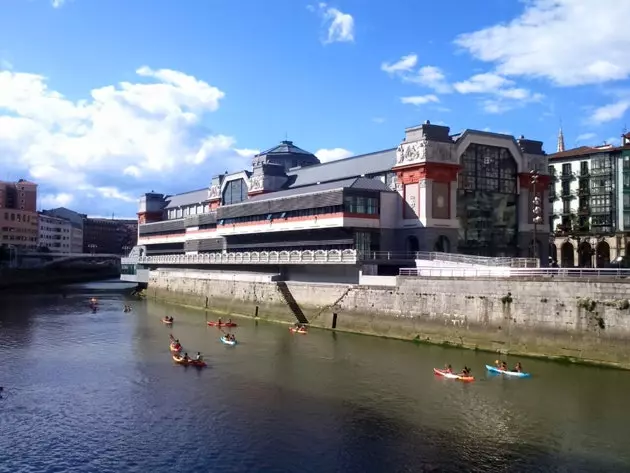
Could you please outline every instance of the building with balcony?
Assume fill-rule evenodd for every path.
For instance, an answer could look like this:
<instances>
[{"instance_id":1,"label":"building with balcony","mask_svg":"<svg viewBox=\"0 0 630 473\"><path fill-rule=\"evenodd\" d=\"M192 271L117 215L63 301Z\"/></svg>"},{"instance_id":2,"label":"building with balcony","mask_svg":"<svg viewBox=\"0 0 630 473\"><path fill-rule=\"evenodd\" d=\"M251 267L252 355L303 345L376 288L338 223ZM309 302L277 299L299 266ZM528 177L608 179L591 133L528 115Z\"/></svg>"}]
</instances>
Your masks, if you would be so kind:
<instances>
[{"instance_id":1,"label":"building with balcony","mask_svg":"<svg viewBox=\"0 0 630 473\"><path fill-rule=\"evenodd\" d=\"M42 211L41 214L63 219L69 222L71 226L70 237L70 253L83 253L83 223L87 216L63 207Z\"/></svg>"},{"instance_id":2,"label":"building with balcony","mask_svg":"<svg viewBox=\"0 0 630 473\"><path fill-rule=\"evenodd\" d=\"M416 253L435 251L484 256L527 257L534 254L533 198L535 190L532 186L530 171L538 171L542 183L536 193L547 201L547 159L540 141L475 130L452 134L447 126L434 125L428 122L405 130L405 140L392 148L322 164L317 157L288 141L255 156L250 169L213 177L207 188L170 196L152 192L140 199L138 237L144 261L185 261L207 264L226 265L265 260L269 264L288 262L284 271L304 279L308 260L314 262L352 261L357 271L342 270L349 279L362 270L385 275L414 259ZM546 225L538 225L538 256L547 262L548 230ZM300 262L303 268L292 267Z\"/></svg>"},{"instance_id":3,"label":"building with balcony","mask_svg":"<svg viewBox=\"0 0 630 473\"><path fill-rule=\"evenodd\" d=\"M71 246L72 242L71 238L72 230L72 224L67 220L40 213L38 220L39 224L39 232L38 245L39 249L46 249L54 253L71 253Z\"/></svg>"},{"instance_id":4,"label":"building with balcony","mask_svg":"<svg viewBox=\"0 0 630 473\"><path fill-rule=\"evenodd\" d=\"M37 184L21 179L16 182L10 182L0 181L0 244L23 250L31 250L36 248L38 243L38 214L36 210L37 200Z\"/></svg>"},{"instance_id":5,"label":"building with balcony","mask_svg":"<svg viewBox=\"0 0 630 473\"><path fill-rule=\"evenodd\" d=\"M549 196L552 212L549 218L549 229L552 236L550 251L551 257L564 267L605 267L612 259L630 254L630 134L623 135L621 147L608 144L597 146L586 146L562 151L549 155L549 173L551 177Z\"/></svg>"}]
</instances>

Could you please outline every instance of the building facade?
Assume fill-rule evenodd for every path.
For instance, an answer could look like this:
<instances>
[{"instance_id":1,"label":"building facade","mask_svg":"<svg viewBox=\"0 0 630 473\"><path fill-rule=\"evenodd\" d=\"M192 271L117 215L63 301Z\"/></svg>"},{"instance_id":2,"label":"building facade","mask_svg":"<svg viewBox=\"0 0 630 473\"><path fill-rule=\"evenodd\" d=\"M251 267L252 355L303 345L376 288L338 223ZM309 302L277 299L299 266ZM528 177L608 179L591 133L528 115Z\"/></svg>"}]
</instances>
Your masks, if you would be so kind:
<instances>
[{"instance_id":1,"label":"building facade","mask_svg":"<svg viewBox=\"0 0 630 473\"><path fill-rule=\"evenodd\" d=\"M16 182L8 182L0 181L0 244L14 247L23 250L34 250L38 243L38 214L36 210L37 202L37 185L31 182L22 179Z\"/></svg>"},{"instance_id":2,"label":"building facade","mask_svg":"<svg viewBox=\"0 0 630 473\"><path fill-rule=\"evenodd\" d=\"M122 219L111 219L86 217L83 221L83 253L102 253L122 255L127 253L136 245L137 241L138 222L136 220Z\"/></svg>"},{"instance_id":3,"label":"building facade","mask_svg":"<svg viewBox=\"0 0 630 473\"><path fill-rule=\"evenodd\" d=\"M72 231L71 223L67 220L60 218L50 216L40 213L38 218L39 226L39 231L38 246L40 250L44 248L54 253L71 253L71 247L72 241L71 237Z\"/></svg>"},{"instance_id":4,"label":"building facade","mask_svg":"<svg viewBox=\"0 0 630 473\"><path fill-rule=\"evenodd\" d=\"M548 191L547 158L540 141L474 130L451 135L450 128L427 123L406 129L404 140L389 149L322 164L317 157L287 141L254 157L250 169L213 177L207 188L170 196L154 193L145 194L141 199L138 215L139 241L148 256L207 253L228 255L255 252L352 250L364 255L380 253L411 255L421 251L455 252L481 256L530 257L536 254L546 264L549 238L547 225L534 226L534 195L542 197L542 212L546 220L548 212ZM539 188L535 189L530 171L538 172Z\"/></svg>"},{"instance_id":5,"label":"building facade","mask_svg":"<svg viewBox=\"0 0 630 473\"><path fill-rule=\"evenodd\" d=\"M622 146L614 146L607 144L599 146L586 146L558 152L549 156L549 173L551 177L549 200L553 211L549 217L549 228L552 238L550 245L550 256L564 267L607 267L613 259L630 255L630 134L622 136Z\"/></svg>"},{"instance_id":6,"label":"building facade","mask_svg":"<svg viewBox=\"0 0 630 473\"><path fill-rule=\"evenodd\" d=\"M42 214L63 219L69 222L71 226L70 239L70 252L74 254L83 253L83 225L84 221L88 216L63 207L58 208L52 209L42 211Z\"/></svg>"}]
</instances>

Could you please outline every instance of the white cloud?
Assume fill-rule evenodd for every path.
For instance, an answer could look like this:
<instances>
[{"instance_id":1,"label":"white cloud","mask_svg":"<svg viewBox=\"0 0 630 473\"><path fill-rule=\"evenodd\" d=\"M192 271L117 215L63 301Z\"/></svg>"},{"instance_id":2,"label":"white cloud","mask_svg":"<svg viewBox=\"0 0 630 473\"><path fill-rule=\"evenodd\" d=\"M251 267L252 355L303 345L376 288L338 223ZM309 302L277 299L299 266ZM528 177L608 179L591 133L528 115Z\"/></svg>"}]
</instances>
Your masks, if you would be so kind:
<instances>
[{"instance_id":1,"label":"white cloud","mask_svg":"<svg viewBox=\"0 0 630 473\"><path fill-rule=\"evenodd\" d=\"M612 80L624 79L630 75L630 62L627 57L630 46L630 37L623 27L612 26L621 24L621 19L630 17L630 2L623 0L600 0L595 3L591 0L527 0L524 12L509 23L501 23L472 33L461 35L455 40L456 44L466 49L476 58L496 65L498 74L510 76L523 76L547 78L557 85L566 86L600 83Z\"/></svg>"},{"instance_id":2,"label":"white cloud","mask_svg":"<svg viewBox=\"0 0 630 473\"><path fill-rule=\"evenodd\" d=\"M493 73L483 73L474 75L467 80L455 83L453 86L456 91L462 94L483 94L487 97L482 101L482 108L486 113L497 114L522 106L528 103L541 101L544 97L541 93L534 93L527 89L514 86L514 81Z\"/></svg>"},{"instance_id":3,"label":"white cloud","mask_svg":"<svg viewBox=\"0 0 630 473\"><path fill-rule=\"evenodd\" d=\"M59 92L48 88L46 78L40 75L13 71L0 71L0 151L3 167L17 174L27 174L38 183L46 199L69 199L62 194L72 195L76 204L86 205L86 200L93 199L94 205L112 205L102 198L118 200L121 204L135 202L139 193L163 183L165 193L189 188L193 179L200 185L208 184L212 173L235 168L243 168L256 150L238 149L232 136L208 132L201 123L203 115L217 110L225 93L206 82L178 71L141 67L137 72L140 80L92 89L89 99L70 100ZM202 165L206 166L200 179L199 171Z\"/></svg>"},{"instance_id":4,"label":"white cloud","mask_svg":"<svg viewBox=\"0 0 630 473\"><path fill-rule=\"evenodd\" d=\"M349 14L343 12L336 8L332 7L325 3L319 3L317 8L310 6L307 8L311 11L317 11L322 18L326 29L325 39L323 40L324 44L328 44L336 42L353 42L355 25L354 18Z\"/></svg>"},{"instance_id":5,"label":"white cloud","mask_svg":"<svg viewBox=\"0 0 630 473\"><path fill-rule=\"evenodd\" d=\"M451 86L447 83L445 74L443 72L440 68L433 66L423 66L414 74L403 77L403 80L421 85L433 89L436 93L443 94L452 92Z\"/></svg>"},{"instance_id":6,"label":"white cloud","mask_svg":"<svg viewBox=\"0 0 630 473\"><path fill-rule=\"evenodd\" d=\"M435 66L424 66L415 71L418 61L418 55L413 53L402 57L395 63L382 62L381 66L381 70L389 74L400 77L403 81L417 84L432 89L437 93L443 94L452 92L451 86L447 83L445 75L441 69Z\"/></svg>"},{"instance_id":7,"label":"white cloud","mask_svg":"<svg viewBox=\"0 0 630 473\"><path fill-rule=\"evenodd\" d=\"M343 148L335 148L331 149L320 149L313 154L319 158L321 162L328 162L346 158L353 156L352 152Z\"/></svg>"},{"instance_id":8,"label":"white cloud","mask_svg":"<svg viewBox=\"0 0 630 473\"><path fill-rule=\"evenodd\" d=\"M51 3L54 9L55 8L59 8L63 6L66 2L66 0L52 0Z\"/></svg>"},{"instance_id":9,"label":"white cloud","mask_svg":"<svg viewBox=\"0 0 630 473\"><path fill-rule=\"evenodd\" d=\"M386 120L385 118L381 117L374 117L372 120L373 122L377 124L381 124L385 122Z\"/></svg>"},{"instance_id":10,"label":"white cloud","mask_svg":"<svg viewBox=\"0 0 630 473\"><path fill-rule=\"evenodd\" d=\"M403 72L410 72L417 66L418 56L415 54L409 54L401 58L396 62L391 64L384 61L381 65L381 70L390 74L395 74Z\"/></svg>"},{"instance_id":11,"label":"white cloud","mask_svg":"<svg viewBox=\"0 0 630 473\"><path fill-rule=\"evenodd\" d=\"M428 94L430 95L416 96L401 97L401 103L406 104L417 105L415 106L424 105L430 103L439 103L439 99L436 95Z\"/></svg>"},{"instance_id":12,"label":"white cloud","mask_svg":"<svg viewBox=\"0 0 630 473\"><path fill-rule=\"evenodd\" d=\"M599 124L607 122L614 120L620 119L630 107L630 100L620 100L620 101L603 106L595 109L591 117L591 121Z\"/></svg>"},{"instance_id":13,"label":"white cloud","mask_svg":"<svg viewBox=\"0 0 630 473\"><path fill-rule=\"evenodd\" d=\"M585 142L592 141L596 138L597 134L590 132L586 133L584 133L577 136L576 141L577 142Z\"/></svg>"},{"instance_id":14,"label":"white cloud","mask_svg":"<svg viewBox=\"0 0 630 473\"><path fill-rule=\"evenodd\" d=\"M45 194L39 196L39 207L43 209L49 208L66 207L70 206L74 201L74 197L71 193L62 192L57 194Z\"/></svg>"}]
</instances>

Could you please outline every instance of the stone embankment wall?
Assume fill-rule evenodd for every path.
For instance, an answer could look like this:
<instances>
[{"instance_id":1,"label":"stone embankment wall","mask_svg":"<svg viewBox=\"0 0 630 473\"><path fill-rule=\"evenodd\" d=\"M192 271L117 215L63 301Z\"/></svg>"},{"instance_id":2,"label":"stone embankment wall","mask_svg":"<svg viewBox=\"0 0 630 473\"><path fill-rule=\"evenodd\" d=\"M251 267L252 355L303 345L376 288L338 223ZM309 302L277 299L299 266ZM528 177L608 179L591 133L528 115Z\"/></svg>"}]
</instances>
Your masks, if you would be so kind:
<instances>
[{"instance_id":1,"label":"stone embankment wall","mask_svg":"<svg viewBox=\"0 0 630 473\"><path fill-rule=\"evenodd\" d=\"M238 273L231 279L212 279L212 273L160 270L151 272L148 293L149 297L207 309L226 314L237 314L293 323L300 318L307 319L312 326L362 333L514 354L536 356L611 365L630 369L630 282L619 280L535 279L410 278L400 277L396 287L388 287L251 280L242 282Z\"/></svg>"}]
</instances>

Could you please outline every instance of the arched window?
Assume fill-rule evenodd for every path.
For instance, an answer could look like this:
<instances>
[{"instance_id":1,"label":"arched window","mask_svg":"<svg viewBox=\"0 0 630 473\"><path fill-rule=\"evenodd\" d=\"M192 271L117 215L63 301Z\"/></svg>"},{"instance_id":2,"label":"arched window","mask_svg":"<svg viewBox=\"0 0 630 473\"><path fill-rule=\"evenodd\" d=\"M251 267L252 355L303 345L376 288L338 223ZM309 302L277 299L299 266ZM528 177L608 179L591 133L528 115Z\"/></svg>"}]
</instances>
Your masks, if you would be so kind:
<instances>
[{"instance_id":1,"label":"arched window","mask_svg":"<svg viewBox=\"0 0 630 473\"><path fill-rule=\"evenodd\" d=\"M240 178L235 180L229 181L226 185L222 195L222 205L229 205L239 203L247 199L248 189L247 185L244 179Z\"/></svg>"}]
</instances>

